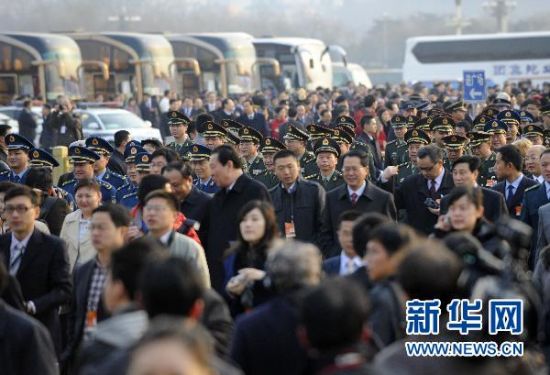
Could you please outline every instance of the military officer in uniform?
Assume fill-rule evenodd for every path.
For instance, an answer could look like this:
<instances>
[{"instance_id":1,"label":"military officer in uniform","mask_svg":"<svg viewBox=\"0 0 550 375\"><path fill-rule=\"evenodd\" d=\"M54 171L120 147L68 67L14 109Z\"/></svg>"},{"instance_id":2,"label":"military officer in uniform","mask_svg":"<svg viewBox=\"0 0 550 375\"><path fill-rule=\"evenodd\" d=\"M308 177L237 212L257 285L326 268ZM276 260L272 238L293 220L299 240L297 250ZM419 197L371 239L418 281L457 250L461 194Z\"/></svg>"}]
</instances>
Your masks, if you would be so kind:
<instances>
[{"instance_id":1,"label":"military officer in uniform","mask_svg":"<svg viewBox=\"0 0 550 375\"><path fill-rule=\"evenodd\" d=\"M86 139L86 147L99 155L100 157L94 164L94 173L97 180L107 182L115 188L115 190L128 183L126 178L115 173L107 169L107 165L111 154L114 150L112 146L104 139L97 137L90 137Z\"/></svg>"},{"instance_id":2,"label":"military officer in uniform","mask_svg":"<svg viewBox=\"0 0 550 375\"><path fill-rule=\"evenodd\" d=\"M492 120L493 119L488 116L483 114L479 114L473 121L473 124L472 131L477 132L484 132L485 127L488 122Z\"/></svg>"},{"instance_id":3,"label":"military officer in uniform","mask_svg":"<svg viewBox=\"0 0 550 375\"><path fill-rule=\"evenodd\" d=\"M506 136L508 129L507 125L503 121L492 119L485 125L484 132L489 133L491 137L491 149L494 151L503 146L506 145Z\"/></svg>"},{"instance_id":4,"label":"military officer in uniform","mask_svg":"<svg viewBox=\"0 0 550 375\"><path fill-rule=\"evenodd\" d=\"M427 133L422 130L418 129L413 129L406 132L404 137L407 147L408 161L398 165L398 172L397 176L396 185L399 186L403 181L407 177L414 174L418 174L418 170L416 166L417 157L417 153L420 147L430 144L431 140Z\"/></svg>"},{"instance_id":5,"label":"military officer in uniform","mask_svg":"<svg viewBox=\"0 0 550 375\"><path fill-rule=\"evenodd\" d=\"M300 164L301 172L302 176L312 175L318 171L315 155L311 152L306 150L306 146L309 138L309 135L304 131L292 125L289 125L288 130L284 137L284 141L287 149L294 153Z\"/></svg>"},{"instance_id":6,"label":"military officer in uniform","mask_svg":"<svg viewBox=\"0 0 550 375\"><path fill-rule=\"evenodd\" d=\"M309 176L305 176L304 179L318 182L327 192L345 183L342 173L336 169L340 155L340 145L333 139L325 138L317 140L314 146L314 152L316 156L316 162L319 169L319 172Z\"/></svg>"},{"instance_id":7,"label":"military officer in uniform","mask_svg":"<svg viewBox=\"0 0 550 375\"><path fill-rule=\"evenodd\" d=\"M261 173L253 177L255 179L265 185L268 190L276 186L280 182L275 175L274 172L273 156L280 150L286 149L285 145L276 139L272 138L264 138L260 146L260 149L266 169Z\"/></svg>"},{"instance_id":8,"label":"military officer in uniform","mask_svg":"<svg viewBox=\"0 0 550 375\"><path fill-rule=\"evenodd\" d=\"M532 124L528 125L524 128L524 136L531 141L533 145L543 145L544 143L544 133L543 129L539 126Z\"/></svg>"},{"instance_id":9,"label":"military officer in uniform","mask_svg":"<svg viewBox=\"0 0 550 375\"><path fill-rule=\"evenodd\" d=\"M424 117L418 120L415 124L414 129L421 130L425 133L430 137L430 143L432 138L431 131L431 124L433 120L433 117ZM404 154L407 155L407 153Z\"/></svg>"},{"instance_id":10,"label":"military officer in uniform","mask_svg":"<svg viewBox=\"0 0 550 375\"><path fill-rule=\"evenodd\" d=\"M439 147L444 148L444 145L442 139L445 136L453 134L456 125L453 119L444 116L440 116L434 118L431 124L431 130L433 137L434 143L436 143Z\"/></svg>"},{"instance_id":11,"label":"military officer in uniform","mask_svg":"<svg viewBox=\"0 0 550 375\"><path fill-rule=\"evenodd\" d=\"M222 126L227 129L231 132L235 134L238 134L240 129L244 127L244 125L234 120L230 119L224 119L220 122Z\"/></svg>"},{"instance_id":12,"label":"military officer in uniform","mask_svg":"<svg viewBox=\"0 0 550 375\"><path fill-rule=\"evenodd\" d=\"M49 168L51 171L54 168L59 166L59 164L55 158L49 153L43 149L38 148L30 151L29 154L29 168ZM74 197L70 194L64 190L59 187L54 185L49 193L52 196L65 200L71 209L72 211L75 207Z\"/></svg>"},{"instance_id":13,"label":"military officer in uniform","mask_svg":"<svg viewBox=\"0 0 550 375\"><path fill-rule=\"evenodd\" d=\"M526 111L521 111L519 112L520 120L520 129L522 133L523 131L523 129L528 125L535 122L535 118L534 117L530 112Z\"/></svg>"},{"instance_id":14,"label":"military officer in uniform","mask_svg":"<svg viewBox=\"0 0 550 375\"><path fill-rule=\"evenodd\" d=\"M262 157L259 153L258 150L260 143L263 138L260 132L250 127L242 127L238 134L240 139L239 146L239 151L245 162L243 169L248 174L254 178L256 176L262 173L266 168Z\"/></svg>"},{"instance_id":15,"label":"military officer in uniform","mask_svg":"<svg viewBox=\"0 0 550 375\"><path fill-rule=\"evenodd\" d=\"M444 161L444 167L451 172L453 163L459 158L464 155L464 148L466 144L467 138L463 136L454 134L442 138L442 141L447 152L447 156Z\"/></svg>"},{"instance_id":16,"label":"military officer in uniform","mask_svg":"<svg viewBox=\"0 0 550 375\"><path fill-rule=\"evenodd\" d=\"M314 145L316 144L317 140L324 138L330 138L334 135L332 129L324 127L324 126L313 124L311 124L307 126L306 125L306 129L309 133L309 137L310 145L312 146L311 149L314 149Z\"/></svg>"},{"instance_id":17,"label":"military officer in uniform","mask_svg":"<svg viewBox=\"0 0 550 375\"><path fill-rule=\"evenodd\" d=\"M496 153L492 151L490 146L491 140L491 135L484 132L471 132L469 135L472 154L480 158L481 162L477 182L480 186L490 188L494 186L498 182L495 173L494 168L496 161Z\"/></svg>"},{"instance_id":18,"label":"military officer in uniform","mask_svg":"<svg viewBox=\"0 0 550 375\"><path fill-rule=\"evenodd\" d=\"M5 137L5 142L8 149L8 164L11 170L0 172L0 181L10 181L16 183L24 184L26 176L29 170L29 151L34 148L34 144L24 137L17 134L10 134Z\"/></svg>"},{"instance_id":19,"label":"military officer in uniform","mask_svg":"<svg viewBox=\"0 0 550 375\"><path fill-rule=\"evenodd\" d=\"M212 121L208 120L203 124L204 128L203 136L205 141L205 145L211 150L213 150L217 147L222 145L226 143L226 138L228 134L229 130L217 124Z\"/></svg>"},{"instance_id":20,"label":"military officer in uniform","mask_svg":"<svg viewBox=\"0 0 550 375\"><path fill-rule=\"evenodd\" d=\"M544 146L548 148L549 146L550 148L550 129L546 129L543 131L544 135Z\"/></svg>"},{"instance_id":21,"label":"military officer in uniform","mask_svg":"<svg viewBox=\"0 0 550 375\"><path fill-rule=\"evenodd\" d=\"M127 167L127 178L128 182L124 185L117 189L117 201L119 202L124 196L133 192L137 191L138 183L138 173L137 173L135 157L138 153L145 153L146 151L144 148L138 145L129 143L125 148L124 157L125 163Z\"/></svg>"},{"instance_id":22,"label":"military officer in uniform","mask_svg":"<svg viewBox=\"0 0 550 375\"><path fill-rule=\"evenodd\" d=\"M170 134L174 137L174 141L165 146L174 150L180 156L181 160L188 161L190 157L190 153L189 150L192 144L193 144L187 134L187 130L189 125L191 121L187 116L178 111L170 111L167 113L168 119L168 123Z\"/></svg>"},{"instance_id":23,"label":"military officer in uniform","mask_svg":"<svg viewBox=\"0 0 550 375\"><path fill-rule=\"evenodd\" d=\"M73 166L74 178L62 184L60 187L70 194L74 196L74 190L78 181L84 179L94 179L94 163L101 158L96 152L81 146L74 146L69 148L69 159ZM107 182L102 180L98 180L102 196L102 201L106 203L109 202L116 203L116 190L112 185Z\"/></svg>"},{"instance_id":24,"label":"military officer in uniform","mask_svg":"<svg viewBox=\"0 0 550 375\"><path fill-rule=\"evenodd\" d=\"M138 186L141 181L145 176L149 175L151 170L150 165L153 156L146 151L141 151L134 156L135 169L137 174ZM129 209L134 208L139 202L137 194L137 187L135 190L128 193L122 196L118 203Z\"/></svg>"},{"instance_id":25,"label":"military officer in uniform","mask_svg":"<svg viewBox=\"0 0 550 375\"><path fill-rule=\"evenodd\" d=\"M214 182L211 175L211 171L209 163L211 151L209 148L195 143L191 148L191 163L194 173L197 177L193 183L198 189L208 194L213 195L220 189Z\"/></svg>"},{"instance_id":26,"label":"military officer in uniform","mask_svg":"<svg viewBox=\"0 0 550 375\"><path fill-rule=\"evenodd\" d=\"M385 153L385 166L391 166L398 165L406 152L406 143L404 139L404 136L408 129L408 122L406 117L399 115L394 115L391 120L391 124L395 134L395 139L391 141L386 144Z\"/></svg>"},{"instance_id":27,"label":"military officer in uniform","mask_svg":"<svg viewBox=\"0 0 550 375\"><path fill-rule=\"evenodd\" d=\"M518 135L519 131L520 117L518 112L511 110L505 110L497 114L497 120L501 120L503 122L507 125L507 132L506 136L507 144L511 144L519 138Z\"/></svg>"}]
</instances>

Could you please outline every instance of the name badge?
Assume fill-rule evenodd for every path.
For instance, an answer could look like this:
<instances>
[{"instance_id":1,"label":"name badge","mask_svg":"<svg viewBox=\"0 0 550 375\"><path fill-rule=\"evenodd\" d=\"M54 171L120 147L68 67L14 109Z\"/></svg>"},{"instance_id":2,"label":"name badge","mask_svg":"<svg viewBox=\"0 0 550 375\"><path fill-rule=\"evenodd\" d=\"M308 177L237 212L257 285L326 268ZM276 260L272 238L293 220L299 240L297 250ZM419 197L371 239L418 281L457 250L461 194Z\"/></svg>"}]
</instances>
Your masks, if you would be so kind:
<instances>
[{"instance_id":1,"label":"name badge","mask_svg":"<svg viewBox=\"0 0 550 375\"><path fill-rule=\"evenodd\" d=\"M288 238L295 238L296 236L295 231L295 227L293 222L285 222L284 226L285 228L285 237Z\"/></svg>"}]
</instances>

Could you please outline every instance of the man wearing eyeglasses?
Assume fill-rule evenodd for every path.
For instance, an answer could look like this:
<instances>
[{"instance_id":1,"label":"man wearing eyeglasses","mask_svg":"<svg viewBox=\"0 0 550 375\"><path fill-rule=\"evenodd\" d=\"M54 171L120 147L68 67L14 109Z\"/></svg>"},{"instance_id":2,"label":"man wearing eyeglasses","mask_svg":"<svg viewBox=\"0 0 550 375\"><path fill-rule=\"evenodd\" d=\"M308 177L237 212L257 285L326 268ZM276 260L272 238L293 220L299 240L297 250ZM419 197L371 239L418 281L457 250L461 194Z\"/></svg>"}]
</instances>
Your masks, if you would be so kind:
<instances>
[{"instance_id":1,"label":"man wearing eyeglasses","mask_svg":"<svg viewBox=\"0 0 550 375\"><path fill-rule=\"evenodd\" d=\"M16 186L7 191L4 199L6 216L11 232L0 236L0 251L10 274L16 278L20 285L25 302L26 312L44 324L49 331L59 356L61 348L61 329L58 311L60 306L69 302L71 291L68 254L65 245L59 238L45 234L35 229L35 218L39 213L38 196L27 186Z\"/></svg>"},{"instance_id":2,"label":"man wearing eyeglasses","mask_svg":"<svg viewBox=\"0 0 550 375\"><path fill-rule=\"evenodd\" d=\"M432 144L420 148L417 154L417 167L421 173L409 176L403 181L395 193L395 201L397 208L406 210L409 225L421 232L427 234L432 233L438 218L439 210L439 202L442 197L450 192L454 186L452 174L443 167L443 157L444 151L437 146Z\"/></svg>"}]
</instances>

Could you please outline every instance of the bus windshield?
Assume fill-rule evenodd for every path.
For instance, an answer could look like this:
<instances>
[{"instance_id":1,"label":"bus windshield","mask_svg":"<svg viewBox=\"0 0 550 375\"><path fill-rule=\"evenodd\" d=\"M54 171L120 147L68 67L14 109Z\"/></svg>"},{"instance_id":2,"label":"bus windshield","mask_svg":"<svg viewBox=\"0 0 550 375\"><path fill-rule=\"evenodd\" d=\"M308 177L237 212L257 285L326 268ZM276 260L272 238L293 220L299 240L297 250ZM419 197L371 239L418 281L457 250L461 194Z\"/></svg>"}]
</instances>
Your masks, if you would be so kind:
<instances>
[{"instance_id":1,"label":"bus windshield","mask_svg":"<svg viewBox=\"0 0 550 375\"><path fill-rule=\"evenodd\" d=\"M144 92L153 95L161 95L166 90L170 89L170 64L172 63L173 59L172 49L170 45L163 46L153 45L149 45L147 56L142 56L142 64L141 68L142 72L143 88Z\"/></svg>"},{"instance_id":2,"label":"bus windshield","mask_svg":"<svg viewBox=\"0 0 550 375\"><path fill-rule=\"evenodd\" d=\"M252 67L255 61L256 55L254 47L251 41L245 42L247 41L234 40L236 41L228 40L229 44L229 48L225 53L225 58L228 60L232 60L235 62L227 64L227 70L228 92L230 94L240 93L253 91L253 86Z\"/></svg>"},{"instance_id":3,"label":"bus windshield","mask_svg":"<svg viewBox=\"0 0 550 375\"><path fill-rule=\"evenodd\" d=\"M81 63L81 57L78 49L74 50L66 48L66 46L60 45L45 53L41 56L48 62L45 66L46 96L46 100L54 100L60 95L64 95L71 99L81 99L81 95L79 83L78 68Z\"/></svg>"}]
</instances>

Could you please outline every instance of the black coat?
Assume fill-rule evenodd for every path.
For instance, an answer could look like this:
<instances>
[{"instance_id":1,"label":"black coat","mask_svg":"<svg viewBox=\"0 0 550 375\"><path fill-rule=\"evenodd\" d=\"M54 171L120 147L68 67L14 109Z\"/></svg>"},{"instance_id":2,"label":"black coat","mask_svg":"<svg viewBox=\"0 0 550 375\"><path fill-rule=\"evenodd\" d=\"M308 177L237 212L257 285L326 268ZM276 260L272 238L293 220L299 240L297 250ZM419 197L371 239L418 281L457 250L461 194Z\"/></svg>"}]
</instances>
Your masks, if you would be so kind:
<instances>
[{"instance_id":1,"label":"black coat","mask_svg":"<svg viewBox=\"0 0 550 375\"><path fill-rule=\"evenodd\" d=\"M50 231L52 235L59 236L63 225L64 220L67 214L71 212L70 208L66 200L57 197L45 196L43 200L42 204L40 208L40 214L39 219L47 224Z\"/></svg>"},{"instance_id":2,"label":"black coat","mask_svg":"<svg viewBox=\"0 0 550 375\"><path fill-rule=\"evenodd\" d=\"M36 133L37 124L35 120L32 115L31 110L23 109L20 114L18 119L19 127L19 135L23 136L33 143L35 139Z\"/></svg>"},{"instance_id":3,"label":"black coat","mask_svg":"<svg viewBox=\"0 0 550 375\"><path fill-rule=\"evenodd\" d=\"M223 282L225 275L223 264L224 253L229 247L231 242L236 240L239 228L239 224L237 219L240 209L248 202L252 200L261 200L270 202L271 200L268 192L264 185L243 174L236 181L230 192L226 194L225 189L219 190L208 203L205 215L201 223L199 234L201 241L205 251L211 278L212 287L216 289L219 293L224 293L224 287Z\"/></svg>"},{"instance_id":4,"label":"black coat","mask_svg":"<svg viewBox=\"0 0 550 375\"><path fill-rule=\"evenodd\" d=\"M237 321L231 349L231 359L241 367L245 374L262 374L267 375L274 374L281 375L303 374L307 363L307 355L305 349L300 345L296 332L299 322L299 316L296 298L278 297L254 309L251 313L242 315Z\"/></svg>"},{"instance_id":5,"label":"black coat","mask_svg":"<svg viewBox=\"0 0 550 375\"><path fill-rule=\"evenodd\" d=\"M0 368L2 374L17 375L36 374L53 375L58 374L57 364L57 360L51 338L47 330L41 323L21 312L16 310L9 306L0 299Z\"/></svg>"},{"instance_id":6,"label":"black coat","mask_svg":"<svg viewBox=\"0 0 550 375\"><path fill-rule=\"evenodd\" d=\"M189 219L195 220L200 223L203 219L206 213L208 203L211 199L210 195L207 194L201 191L197 188L193 186L189 194L185 199L180 205L180 211Z\"/></svg>"},{"instance_id":7,"label":"black coat","mask_svg":"<svg viewBox=\"0 0 550 375\"><path fill-rule=\"evenodd\" d=\"M339 216L345 211L350 210L357 210L364 213L371 212L376 212L386 216L395 221L397 214L393 198L391 194L379 188L369 181L366 186L362 195L358 197L357 203L352 205L348 190L347 183L327 193L327 200L324 218L321 230L323 252L325 257L331 257L339 254L341 250L337 237L338 221Z\"/></svg>"},{"instance_id":8,"label":"black coat","mask_svg":"<svg viewBox=\"0 0 550 375\"><path fill-rule=\"evenodd\" d=\"M107 169L122 176L125 176L127 172L127 169L123 154L121 154L116 148L111 155L107 165Z\"/></svg>"},{"instance_id":9,"label":"black coat","mask_svg":"<svg viewBox=\"0 0 550 375\"><path fill-rule=\"evenodd\" d=\"M69 302L71 290L70 270L67 250L65 244L61 239L43 233L35 229L29 240L21 261L16 277L20 285L25 301L32 301L36 308L35 318L44 324L49 330L57 352L60 353L61 337L61 330L58 310L61 305ZM7 269L9 269L11 239L12 233L0 236L0 251L3 255Z\"/></svg>"},{"instance_id":10,"label":"black coat","mask_svg":"<svg viewBox=\"0 0 550 375\"><path fill-rule=\"evenodd\" d=\"M62 357L62 361L67 364L74 360L74 356L78 349L83 337L83 331L86 318L88 297L91 283L96 262L96 259L94 258L76 268L73 277L73 292L71 304L71 309L68 315L68 334L67 345L64 349ZM97 323L108 317L101 298L98 304Z\"/></svg>"},{"instance_id":11,"label":"black coat","mask_svg":"<svg viewBox=\"0 0 550 375\"><path fill-rule=\"evenodd\" d=\"M508 210L503 195L498 192L492 190L484 187L480 187L483 196L484 216L489 222L496 223L501 216L507 214ZM449 206L449 201L448 196L444 196L441 200L440 205L440 214L447 214Z\"/></svg>"},{"instance_id":12,"label":"black coat","mask_svg":"<svg viewBox=\"0 0 550 375\"><path fill-rule=\"evenodd\" d=\"M395 201L397 208L406 210L409 224L415 229L425 234L429 234L433 232L438 216L430 212L424 204L425 200L430 196L426 179L420 174L409 176L405 179L395 193ZM442 181L437 192L438 196L443 196L449 193L454 188L454 183L450 172L445 171Z\"/></svg>"},{"instance_id":13,"label":"black coat","mask_svg":"<svg viewBox=\"0 0 550 375\"><path fill-rule=\"evenodd\" d=\"M296 191L292 194L288 194L280 184L269 190L277 218L277 221L280 233L284 236L285 232L285 222L294 222L296 239L317 244L320 244L319 229L321 226L325 209L325 190L317 183L299 178L296 182Z\"/></svg>"},{"instance_id":14,"label":"black coat","mask_svg":"<svg viewBox=\"0 0 550 375\"><path fill-rule=\"evenodd\" d=\"M506 202L507 208L510 216L518 220L520 217L522 207L522 203L525 190L532 186L537 185L536 181L531 179L524 176L520 182L514 194L513 198L510 203ZM507 196L505 191L506 187L506 181L502 181L493 186L493 190L494 190L500 193L505 197ZM536 231L536 225L535 227Z\"/></svg>"},{"instance_id":15,"label":"black coat","mask_svg":"<svg viewBox=\"0 0 550 375\"><path fill-rule=\"evenodd\" d=\"M79 117L73 113L67 112L69 113L58 114L52 115L51 125L54 130L57 134L57 145L69 146L69 144L75 141L83 138L83 134L81 122Z\"/></svg>"}]
</instances>

